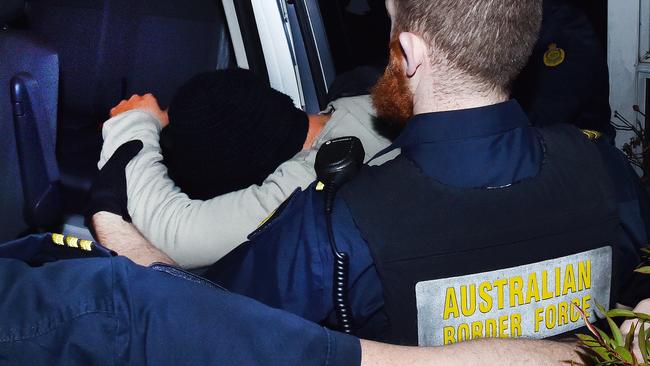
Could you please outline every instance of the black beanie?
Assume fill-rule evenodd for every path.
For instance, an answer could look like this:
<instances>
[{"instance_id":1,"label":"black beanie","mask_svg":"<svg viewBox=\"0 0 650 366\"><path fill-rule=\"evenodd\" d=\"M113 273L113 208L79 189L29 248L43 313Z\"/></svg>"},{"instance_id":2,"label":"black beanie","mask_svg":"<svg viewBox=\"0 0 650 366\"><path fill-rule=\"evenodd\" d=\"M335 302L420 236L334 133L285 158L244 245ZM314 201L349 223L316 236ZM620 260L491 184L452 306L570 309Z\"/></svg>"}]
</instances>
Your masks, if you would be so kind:
<instances>
[{"instance_id":1,"label":"black beanie","mask_svg":"<svg viewBox=\"0 0 650 366\"><path fill-rule=\"evenodd\" d=\"M240 69L207 72L197 75L179 88L169 106L169 126L164 129L161 135L161 143L164 160L170 176L181 189L193 199L206 199L261 183L282 163L288 160L301 150L308 132L308 116L294 105L291 98L271 88L249 71Z\"/></svg>"}]
</instances>

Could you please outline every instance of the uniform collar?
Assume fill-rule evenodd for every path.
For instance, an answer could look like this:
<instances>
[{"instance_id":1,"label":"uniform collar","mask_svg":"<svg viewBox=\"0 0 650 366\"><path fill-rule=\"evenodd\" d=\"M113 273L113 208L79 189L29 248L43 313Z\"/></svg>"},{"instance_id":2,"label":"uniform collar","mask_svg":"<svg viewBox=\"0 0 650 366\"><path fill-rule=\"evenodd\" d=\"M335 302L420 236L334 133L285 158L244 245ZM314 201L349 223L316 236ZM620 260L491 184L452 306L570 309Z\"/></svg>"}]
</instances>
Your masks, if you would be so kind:
<instances>
[{"instance_id":1,"label":"uniform collar","mask_svg":"<svg viewBox=\"0 0 650 366\"><path fill-rule=\"evenodd\" d=\"M499 134L517 128L529 126L530 122L518 103L514 99L504 102L488 106L469 109L421 114L415 116L410 119L401 133L393 144L393 148L402 148L420 144L471 138Z\"/></svg>"}]
</instances>

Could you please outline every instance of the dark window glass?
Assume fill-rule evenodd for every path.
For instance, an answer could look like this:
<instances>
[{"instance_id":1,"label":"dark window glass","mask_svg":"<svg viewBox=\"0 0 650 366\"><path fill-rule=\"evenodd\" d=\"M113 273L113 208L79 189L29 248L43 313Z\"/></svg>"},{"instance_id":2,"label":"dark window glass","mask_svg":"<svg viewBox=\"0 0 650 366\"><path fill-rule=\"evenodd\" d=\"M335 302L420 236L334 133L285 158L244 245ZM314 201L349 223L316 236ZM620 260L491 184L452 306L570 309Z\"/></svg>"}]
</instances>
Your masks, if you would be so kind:
<instances>
[{"instance_id":1,"label":"dark window glass","mask_svg":"<svg viewBox=\"0 0 650 366\"><path fill-rule=\"evenodd\" d=\"M337 73L341 74L361 66L373 66L383 69L387 62L388 56L388 46L390 34L390 20L385 8L385 0L319 0L319 4Z\"/></svg>"}]
</instances>

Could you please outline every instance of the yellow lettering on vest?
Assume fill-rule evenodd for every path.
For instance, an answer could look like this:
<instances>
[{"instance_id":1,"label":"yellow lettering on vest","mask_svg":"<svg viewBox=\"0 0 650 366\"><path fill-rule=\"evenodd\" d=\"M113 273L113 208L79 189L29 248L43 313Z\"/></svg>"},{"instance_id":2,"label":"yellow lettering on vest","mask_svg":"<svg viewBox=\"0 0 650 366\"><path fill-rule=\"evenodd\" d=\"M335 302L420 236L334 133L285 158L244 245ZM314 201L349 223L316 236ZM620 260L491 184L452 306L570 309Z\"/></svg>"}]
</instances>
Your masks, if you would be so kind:
<instances>
[{"instance_id":1,"label":"yellow lettering on vest","mask_svg":"<svg viewBox=\"0 0 650 366\"><path fill-rule=\"evenodd\" d=\"M507 323L508 319L508 315L503 315L505 316L500 316L498 321L499 323L499 338L507 338L508 336L507 329L508 331Z\"/></svg>"},{"instance_id":2,"label":"yellow lettering on vest","mask_svg":"<svg viewBox=\"0 0 650 366\"><path fill-rule=\"evenodd\" d=\"M471 326L472 328L472 339L483 338L483 323L480 321L474 321Z\"/></svg>"},{"instance_id":3,"label":"yellow lettering on vest","mask_svg":"<svg viewBox=\"0 0 650 366\"><path fill-rule=\"evenodd\" d=\"M443 337L444 341L444 345L452 344L455 343L455 328L450 326L447 326L443 328L443 332L444 336Z\"/></svg>"},{"instance_id":4,"label":"yellow lettering on vest","mask_svg":"<svg viewBox=\"0 0 650 366\"><path fill-rule=\"evenodd\" d=\"M568 264L566 267L565 272L563 289L562 291L562 295L567 295L570 289L572 293L576 293L576 282L574 272L574 268L572 264Z\"/></svg>"},{"instance_id":5,"label":"yellow lettering on vest","mask_svg":"<svg viewBox=\"0 0 650 366\"><path fill-rule=\"evenodd\" d=\"M556 319L556 305L552 304L546 307L545 316L545 324L547 329L552 329L555 327Z\"/></svg>"},{"instance_id":6,"label":"yellow lettering on vest","mask_svg":"<svg viewBox=\"0 0 650 366\"><path fill-rule=\"evenodd\" d=\"M558 315L557 313L558 321L558 325L561 326L569 323L569 303L563 301L558 304Z\"/></svg>"},{"instance_id":7,"label":"yellow lettering on vest","mask_svg":"<svg viewBox=\"0 0 650 366\"><path fill-rule=\"evenodd\" d=\"M543 306L535 309L535 322L534 331L535 333L539 332L540 328L540 323L544 320L542 314L544 310Z\"/></svg>"},{"instance_id":8,"label":"yellow lettering on vest","mask_svg":"<svg viewBox=\"0 0 650 366\"><path fill-rule=\"evenodd\" d=\"M589 310L591 306L590 302L591 300L591 296L589 295L587 295L582 298L582 308L588 318L589 318L591 314L590 315Z\"/></svg>"},{"instance_id":9,"label":"yellow lettering on vest","mask_svg":"<svg viewBox=\"0 0 650 366\"><path fill-rule=\"evenodd\" d=\"M461 323L458 327L458 342L462 342L470 340L470 332L469 325L465 323Z\"/></svg>"},{"instance_id":10,"label":"yellow lettering on vest","mask_svg":"<svg viewBox=\"0 0 650 366\"><path fill-rule=\"evenodd\" d=\"M469 292L466 285L462 285L460 288L461 296L461 310L463 315L467 317L471 316L475 313L476 309L476 285L473 284L469 286Z\"/></svg>"},{"instance_id":11,"label":"yellow lettering on vest","mask_svg":"<svg viewBox=\"0 0 650 366\"><path fill-rule=\"evenodd\" d=\"M495 288L496 286L497 288L497 295L498 309L500 310L504 308L504 287L507 283L507 279L499 279L494 281Z\"/></svg>"},{"instance_id":12,"label":"yellow lettering on vest","mask_svg":"<svg viewBox=\"0 0 650 366\"><path fill-rule=\"evenodd\" d=\"M580 318L580 314L578 311L579 308L581 308L581 304L580 299L574 299L572 300L571 301L571 307L572 309L570 313L570 318L571 322L577 322Z\"/></svg>"},{"instance_id":13,"label":"yellow lettering on vest","mask_svg":"<svg viewBox=\"0 0 650 366\"><path fill-rule=\"evenodd\" d=\"M582 291L584 289L591 289L591 259L583 262L579 262L578 267L578 291Z\"/></svg>"},{"instance_id":14,"label":"yellow lettering on vest","mask_svg":"<svg viewBox=\"0 0 650 366\"><path fill-rule=\"evenodd\" d=\"M548 290L548 273L545 269L542 273L542 300L545 300L550 299L554 296L552 292Z\"/></svg>"},{"instance_id":15,"label":"yellow lettering on vest","mask_svg":"<svg viewBox=\"0 0 650 366\"><path fill-rule=\"evenodd\" d=\"M511 337L521 337L522 333L521 326L521 314L517 313L515 313L511 315Z\"/></svg>"},{"instance_id":16,"label":"yellow lettering on vest","mask_svg":"<svg viewBox=\"0 0 650 366\"><path fill-rule=\"evenodd\" d=\"M497 324L496 319L492 318L488 318L485 322L486 336L486 338L493 338L497 337L498 332L497 331Z\"/></svg>"},{"instance_id":17,"label":"yellow lettering on vest","mask_svg":"<svg viewBox=\"0 0 650 366\"><path fill-rule=\"evenodd\" d=\"M522 292L523 286L523 280L521 276L515 276L511 277L509 283L510 307L514 307L518 305L524 305L524 297ZM515 301L515 297L518 299Z\"/></svg>"},{"instance_id":18,"label":"yellow lettering on vest","mask_svg":"<svg viewBox=\"0 0 650 366\"><path fill-rule=\"evenodd\" d=\"M487 292L492 290L492 286L489 282L485 281L479 284L479 297L484 301L479 304L479 310L483 313L487 313L492 310L493 302L492 297Z\"/></svg>"},{"instance_id":19,"label":"yellow lettering on vest","mask_svg":"<svg viewBox=\"0 0 650 366\"><path fill-rule=\"evenodd\" d=\"M443 315L443 319L445 320L449 319L450 315L454 315L454 318L459 318L460 314L456 294L454 287L450 287L446 289L445 302L445 307Z\"/></svg>"},{"instance_id":20,"label":"yellow lettering on vest","mask_svg":"<svg viewBox=\"0 0 650 366\"><path fill-rule=\"evenodd\" d=\"M539 294L539 290L537 278L536 273L535 274L534 272L529 275L527 284L525 304L530 304L534 297L536 303L540 301Z\"/></svg>"}]
</instances>

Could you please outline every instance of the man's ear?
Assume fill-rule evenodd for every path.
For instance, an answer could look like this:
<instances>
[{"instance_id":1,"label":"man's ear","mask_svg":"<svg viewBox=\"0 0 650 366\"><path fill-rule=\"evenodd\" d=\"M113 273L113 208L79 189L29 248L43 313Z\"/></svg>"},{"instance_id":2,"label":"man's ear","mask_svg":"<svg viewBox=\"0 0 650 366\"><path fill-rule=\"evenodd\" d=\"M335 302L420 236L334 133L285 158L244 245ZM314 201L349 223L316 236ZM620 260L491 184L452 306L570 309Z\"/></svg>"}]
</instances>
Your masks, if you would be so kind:
<instances>
[{"instance_id":1,"label":"man's ear","mask_svg":"<svg viewBox=\"0 0 650 366\"><path fill-rule=\"evenodd\" d=\"M427 55L427 48L421 37L409 32L402 32L399 36L399 41L405 56L406 64L406 73L408 77L412 77L421 65L426 61Z\"/></svg>"}]
</instances>

